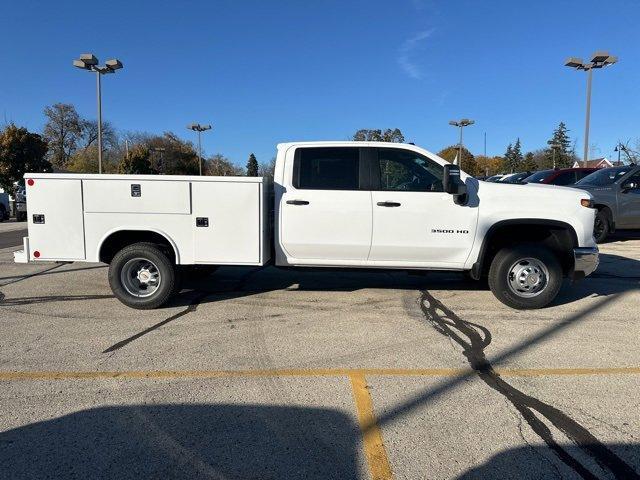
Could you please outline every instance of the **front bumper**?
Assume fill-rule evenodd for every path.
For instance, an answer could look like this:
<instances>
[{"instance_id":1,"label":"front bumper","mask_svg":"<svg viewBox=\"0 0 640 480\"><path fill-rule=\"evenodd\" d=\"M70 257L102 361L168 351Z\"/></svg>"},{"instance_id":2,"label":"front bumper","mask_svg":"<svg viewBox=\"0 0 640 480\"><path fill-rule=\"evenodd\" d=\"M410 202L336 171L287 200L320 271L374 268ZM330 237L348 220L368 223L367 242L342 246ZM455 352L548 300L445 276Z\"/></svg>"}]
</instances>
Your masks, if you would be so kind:
<instances>
[{"instance_id":1,"label":"front bumper","mask_svg":"<svg viewBox=\"0 0 640 480\"><path fill-rule=\"evenodd\" d=\"M599 251L597 247L580 247L578 248L574 248L573 252L574 256L574 271L573 275L574 279L584 278L592 273L597 269L599 262Z\"/></svg>"}]
</instances>

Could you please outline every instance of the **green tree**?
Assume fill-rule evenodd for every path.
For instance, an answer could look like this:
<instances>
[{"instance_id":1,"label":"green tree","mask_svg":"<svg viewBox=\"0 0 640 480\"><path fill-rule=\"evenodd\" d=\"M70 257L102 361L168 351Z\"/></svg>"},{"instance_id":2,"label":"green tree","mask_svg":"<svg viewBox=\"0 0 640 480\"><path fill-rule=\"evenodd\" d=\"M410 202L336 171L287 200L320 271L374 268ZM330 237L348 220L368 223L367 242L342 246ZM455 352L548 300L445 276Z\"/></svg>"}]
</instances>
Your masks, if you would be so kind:
<instances>
[{"instance_id":1,"label":"green tree","mask_svg":"<svg viewBox=\"0 0 640 480\"><path fill-rule=\"evenodd\" d=\"M36 172L52 172L52 165L45 158L48 148L47 144L40 135L29 132L26 128L18 127L13 124L9 124L0 134L0 186L7 191L11 191L14 182L20 181L25 173Z\"/></svg>"},{"instance_id":2,"label":"green tree","mask_svg":"<svg viewBox=\"0 0 640 480\"><path fill-rule=\"evenodd\" d=\"M522 166L524 158L521 149L521 143L519 137L514 144L509 144L507 148L506 152L504 156L505 160L505 166L507 170L512 173L517 172L522 169Z\"/></svg>"},{"instance_id":3,"label":"green tree","mask_svg":"<svg viewBox=\"0 0 640 480\"><path fill-rule=\"evenodd\" d=\"M248 160L246 167L246 175L249 176L253 177L258 176L259 166L256 158L254 154L252 153L251 153Z\"/></svg>"},{"instance_id":4,"label":"green tree","mask_svg":"<svg viewBox=\"0 0 640 480\"><path fill-rule=\"evenodd\" d=\"M577 158L571 144L571 140L569 136L569 131L563 121L558 126L554 131L552 137L547 143L549 146L546 151L545 168L553 168L554 147L555 145L555 166L559 168L566 168L571 166Z\"/></svg>"},{"instance_id":5,"label":"green tree","mask_svg":"<svg viewBox=\"0 0 640 480\"><path fill-rule=\"evenodd\" d=\"M476 161L474 155L467 149L463 146L462 151L461 160L459 163L461 169L471 175L477 175L483 173L476 170L478 170ZM459 152L459 146L453 145L445 148L438 153L439 156L451 163L454 161Z\"/></svg>"},{"instance_id":6,"label":"green tree","mask_svg":"<svg viewBox=\"0 0 640 480\"><path fill-rule=\"evenodd\" d=\"M150 152L148 148L143 145L136 145L130 150L129 154L123 157L118 167L118 173L125 174L153 174L158 172L152 168L150 158Z\"/></svg>"},{"instance_id":7,"label":"green tree","mask_svg":"<svg viewBox=\"0 0 640 480\"><path fill-rule=\"evenodd\" d=\"M352 139L355 141L378 141L383 142L404 143L405 138L400 129L396 128L394 129L387 129L383 131L379 129L360 129L353 135Z\"/></svg>"},{"instance_id":8,"label":"green tree","mask_svg":"<svg viewBox=\"0 0 640 480\"><path fill-rule=\"evenodd\" d=\"M65 168L71 156L77 148L82 135L82 121L74 106L70 104L57 103L53 105L45 107L44 112L47 119L43 132L45 138L49 144L50 162L55 166L61 168Z\"/></svg>"},{"instance_id":9,"label":"green tree","mask_svg":"<svg viewBox=\"0 0 640 480\"><path fill-rule=\"evenodd\" d=\"M522 170L525 171L534 171L538 169L538 166L535 159L534 154L533 152L527 152L524 157L524 159L522 165Z\"/></svg>"}]
</instances>

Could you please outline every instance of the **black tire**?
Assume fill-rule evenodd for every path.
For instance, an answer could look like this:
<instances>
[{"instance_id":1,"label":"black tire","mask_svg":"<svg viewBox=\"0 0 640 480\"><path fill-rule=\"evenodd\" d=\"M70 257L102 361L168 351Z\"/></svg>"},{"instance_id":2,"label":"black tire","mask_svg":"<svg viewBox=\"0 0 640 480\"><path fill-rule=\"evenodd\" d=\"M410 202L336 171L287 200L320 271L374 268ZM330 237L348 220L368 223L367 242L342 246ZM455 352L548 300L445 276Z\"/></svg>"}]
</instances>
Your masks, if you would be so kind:
<instances>
[{"instance_id":1,"label":"black tire","mask_svg":"<svg viewBox=\"0 0 640 480\"><path fill-rule=\"evenodd\" d=\"M162 306L175 292L177 276L175 265L170 256L155 244L143 242L126 246L115 255L109 266L109 283L114 294L123 304L136 309L153 309ZM126 283L132 283L136 281L133 277L128 281L127 271L135 267L135 261L146 262L152 265L153 274L158 276L157 285L152 293L143 292L139 297L129 290L136 290L131 285L127 286ZM141 290L147 287L141 286Z\"/></svg>"},{"instance_id":2,"label":"black tire","mask_svg":"<svg viewBox=\"0 0 640 480\"><path fill-rule=\"evenodd\" d=\"M610 225L609 216L605 210L601 210L596 213L594 224L594 231L593 233L596 243L601 243L606 240L610 233Z\"/></svg>"},{"instance_id":3,"label":"black tire","mask_svg":"<svg viewBox=\"0 0 640 480\"><path fill-rule=\"evenodd\" d=\"M23 222L27 220L27 213L25 212L17 212L16 215L16 220L19 222Z\"/></svg>"},{"instance_id":4,"label":"black tire","mask_svg":"<svg viewBox=\"0 0 640 480\"><path fill-rule=\"evenodd\" d=\"M5 206L2 204L0 204L0 222L3 222L6 218L7 220L7 214Z\"/></svg>"},{"instance_id":5,"label":"black tire","mask_svg":"<svg viewBox=\"0 0 640 480\"><path fill-rule=\"evenodd\" d=\"M563 270L557 257L547 248L532 244L521 245L503 248L495 256L491 264L488 277L490 289L499 301L510 307L516 309L536 309L545 307L555 299L562 285L563 277ZM539 280L536 284L529 284L527 280L532 281Z\"/></svg>"}]
</instances>

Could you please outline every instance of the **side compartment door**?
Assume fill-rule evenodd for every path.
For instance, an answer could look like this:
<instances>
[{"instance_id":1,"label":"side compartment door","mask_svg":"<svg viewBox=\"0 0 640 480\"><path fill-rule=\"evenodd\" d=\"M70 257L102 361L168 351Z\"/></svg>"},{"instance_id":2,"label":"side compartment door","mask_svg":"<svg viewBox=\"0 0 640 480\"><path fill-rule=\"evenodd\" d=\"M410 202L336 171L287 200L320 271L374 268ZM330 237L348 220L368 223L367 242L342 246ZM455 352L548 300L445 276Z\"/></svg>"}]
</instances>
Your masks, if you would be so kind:
<instances>
[{"instance_id":1,"label":"side compartment door","mask_svg":"<svg viewBox=\"0 0 640 480\"><path fill-rule=\"evenodd\" d=\"M33 261L33 252L38 251L40 260L84 260L85 256L82 181L78 179L45 179L33 178L33 186L27 182L27 190L28 230L31 255Z\"/></svg>"},{"instance_id":2,"label":"side compartment door","mask_svg":"<svg viewBox=\"0 0 640 480\"><path fill-rule=\"evenodd\" d=\"M455 205L453 196L442 191L443 168L440 164L417 152L396 148L377 148L377 155L372 160L372 185L373 231L369 262L387 262L397 266L449 267L453 268L460 267L466 260L473 245L478 215L478 206Z\"/></svg>"},{"instance_id":3,"label":"side compartment door","mask_svg":"<svg viewBox=\"0 0 640 480\"><path fill-rule=\"evenodd\" d=\"M228 264L258 264L260 260L260 246L262 239L261 216L262 203L261 184L256 182L229 182L194 181L191 185L192 191L192 226L194 233L194 258L197 263Z\"/></svg>"},{"instance_id":4,"label":"side compartment door","mask_svg":"<svg viewBox=\"0 0 640 480\"><path fill-rule=\"evenodd\" d=\"M285 187L279 207L279 236L281 246L286 255L295 261L301 260L305 263L320 264L349 261L365 263L371 244L371 192L361 189L362 165L359 147L300 147L296 150Z\"/></svg>"}]
</instances>

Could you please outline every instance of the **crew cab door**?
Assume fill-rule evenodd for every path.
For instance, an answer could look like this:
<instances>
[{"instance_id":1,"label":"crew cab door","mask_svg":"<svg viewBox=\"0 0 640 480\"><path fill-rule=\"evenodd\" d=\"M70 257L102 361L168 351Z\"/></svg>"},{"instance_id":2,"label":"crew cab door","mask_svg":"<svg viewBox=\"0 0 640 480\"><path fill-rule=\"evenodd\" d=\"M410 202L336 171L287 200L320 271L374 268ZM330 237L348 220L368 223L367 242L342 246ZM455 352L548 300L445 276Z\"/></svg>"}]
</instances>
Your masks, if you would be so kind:
<instances>
[{"instance_id":1,"label":"crew cab door","mask_svg":"<svg viewBox=\"0 0 640 480\"><path fill-rule=\"evenodd\" d=\"M616 221L616 226L622 228L640 228L640 187L640 170L637 171L621 181L617 195L618 199L618 215ZM622 188L631 184L635 184L636 188Z\"/></svg>"},{"instance_id":2,"label":"crew cab door","mask_svg":"<svg viewBox=\"0 0 640 480\"><path fill-rule=\"evenodd\" d=\"M380 262L400 266L456 268L463 265L472 248L477 223L478 207L456 204L452 195L443 192L443 166L418 152L397 148L376 148L371 161L373 223L371 248L369 259L371 263Z\"/></svg>"},{"instance_id":3,"label":"crew cab door","mask_svg":"<svg viewBox=\"0 0 640 480\"><path fill-rule=\"evenodd\" d=\"M366 261L371 243L372 216L371 205L371 192L361 189L361 180L363 165L360 158L361 152L359 147L297 147L292 161L287 160L285 189L279 204L279 237L281 247L286 255L295 263L322 264L342 264L346 261L357 263Z\"/></svg>"}]
</instances>

